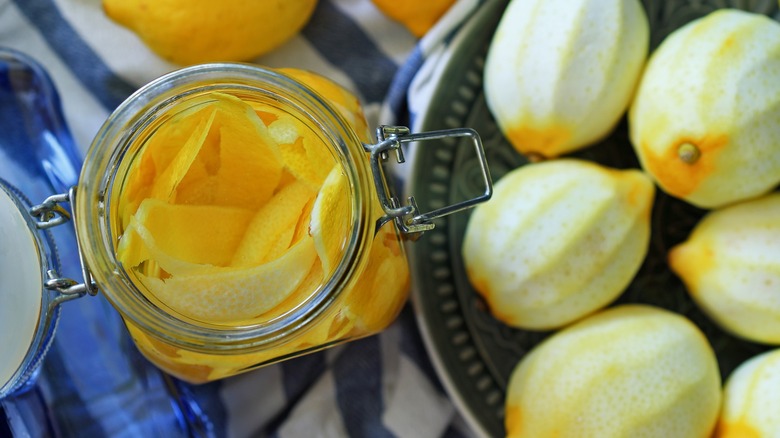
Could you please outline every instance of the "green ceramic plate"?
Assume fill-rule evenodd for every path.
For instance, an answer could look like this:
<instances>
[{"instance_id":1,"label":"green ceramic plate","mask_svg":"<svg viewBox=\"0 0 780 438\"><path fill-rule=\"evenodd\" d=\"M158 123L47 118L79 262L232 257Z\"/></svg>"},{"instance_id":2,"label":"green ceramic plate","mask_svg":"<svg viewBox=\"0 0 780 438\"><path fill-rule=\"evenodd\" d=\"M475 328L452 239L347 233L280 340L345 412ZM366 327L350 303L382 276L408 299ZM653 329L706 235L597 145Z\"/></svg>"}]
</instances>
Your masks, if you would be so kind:
<instances>
[{"instance_id":1,"label":"green ceramic plate","mask_svg":"<svg viewBox=\"0 0 780 438\"><path fill-rule=\"evenodd\" d=\"M485 436L503 436L504 397L510 373L523 356L548 334L512 329L495 320L487 311L485 304L470 286L465 275L461 255L461 242L469 214L460 213L438 221L436 227L409 248L414 280L413 299L424 339L438 373L456 405L477 434ZM510 170L527 162L504 139L487 109L482 92L482 67L492 35L507 1L493 0L484 4L456 38L455 54L447 64L431 106L423 118L422 131L466 126L476 129L482 137L494 182ZM639 273L619 301L650 303L684 314L697 324L709 338L718 356L723 379L745 359L763 351L764 347L744 342L726 334L711 323L691 302L682 284L666 265L666 255L669 248L685 239L704 212L667 196L659 190L655 201L652 223L652 240L648 256ZM409 191L414 194L423 212L482 193L479 168L471 146L453 141L447 148L418 148ZM651 25L651 45L653 49L671 31L718 8L733 7L778 17L778 0L643 0ZM605 141L574 155L617 168L639 167L632 150L624 121Z\"/></svg>"}]
</instances>

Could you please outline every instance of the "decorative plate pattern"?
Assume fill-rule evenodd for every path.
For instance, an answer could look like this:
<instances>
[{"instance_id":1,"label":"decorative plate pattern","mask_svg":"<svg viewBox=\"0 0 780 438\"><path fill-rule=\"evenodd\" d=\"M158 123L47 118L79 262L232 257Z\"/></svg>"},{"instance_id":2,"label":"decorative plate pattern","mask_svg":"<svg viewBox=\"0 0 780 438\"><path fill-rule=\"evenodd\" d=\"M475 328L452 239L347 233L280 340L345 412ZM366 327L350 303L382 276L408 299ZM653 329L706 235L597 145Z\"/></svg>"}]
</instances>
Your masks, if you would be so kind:
<instances>
[{"instance_id":1,"label":"decorative plate pattern","mask_svg":"<svg viewBox=\"0 0 780 438\"><path fill-rule=\"evenodd\" d=\"M505 392L510 374L523 355L549 334L513 329L497 321L490 315L484 302L472 289L465 275L461 253L461 244L469 213L461 213L437 221L437 226L409 248L414 280L413 297L424 339L440 377L463 415L478 434L488 436L504 436L503 416ZM494 30L506 5L507 0L492 0L483 6L457 37L455 52L446 67L432 103L423 120L422 131L459 127L471 127L480 132L494 182L512 169L528 162L505 141L487 108L482 91L482 76L485 56ZM647 258L634 280L617 302L651 303L686 315L704 331L716 352L724 380L738 364L767 348L740 340L723 332L701 313L689 298L683 285L666 265L666 254L670 247L684 240L704 212L668 196L658 189L653 211L651 244ZM447 148L419 148L410 186L423 212L482 193L479 168L470 144L450 140ZM779 15L777 0L643 0L651 27L651 49L655 48L665 36L682 25L719 8L732 7L766 14L777 19ZM640 167L628 139L625 119L608 138L596 145L573 155L617 168Z\"/></svg>"}]
</instances>

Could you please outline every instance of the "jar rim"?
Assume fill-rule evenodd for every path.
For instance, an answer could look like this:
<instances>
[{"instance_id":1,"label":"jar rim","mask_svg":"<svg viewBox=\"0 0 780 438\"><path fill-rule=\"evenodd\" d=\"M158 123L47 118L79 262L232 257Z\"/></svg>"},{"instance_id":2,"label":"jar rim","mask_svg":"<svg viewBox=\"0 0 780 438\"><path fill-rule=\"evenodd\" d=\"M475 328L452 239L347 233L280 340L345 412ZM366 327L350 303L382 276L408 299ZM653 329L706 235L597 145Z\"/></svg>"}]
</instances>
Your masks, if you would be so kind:
<instances>
[{"instance_id":1,"label":"jar rim","mask_svg":"<svg viewBox=\"0 0 780 438\"><path fill-rule=\"evenodd\" d=\"M76 208L80 221L76 223L78 240L93 276L106 297L126 320L146 332L165 341L197 351L226 351L264 348L291 336L321 315L335 299L353 275L356 260L360 260L370 231L368 202L358 193L368 193L365 188L371 181L367 171L359 165L362 144L350 125L333 105L309 87L283 73L251 64L233 63L212 63L188 67L166 74L137 90L111 114L100 129L88 151L80 178ZM133 142L133 134L164 110L173 106L189 92L238 90L265 93L287 108L305 116L317 127L346 175L353 194L350 198L352 211L350 233L338 265L306 302L267 322L241 326L196 322L174 316L145 298L116 258L111 215L111 200L118 165Z\"/></svg>"}]
</instances>

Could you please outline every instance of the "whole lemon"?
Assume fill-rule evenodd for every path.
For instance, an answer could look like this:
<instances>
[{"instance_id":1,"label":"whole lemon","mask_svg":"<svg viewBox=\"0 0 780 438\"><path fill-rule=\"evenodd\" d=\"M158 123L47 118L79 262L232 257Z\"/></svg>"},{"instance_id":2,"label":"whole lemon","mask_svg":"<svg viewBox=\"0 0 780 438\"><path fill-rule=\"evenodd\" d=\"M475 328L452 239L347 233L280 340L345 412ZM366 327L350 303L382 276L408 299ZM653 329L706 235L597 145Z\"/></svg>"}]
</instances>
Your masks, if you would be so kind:
<instances>
[{"instance_id":1,"label":"whole lemon","mask_svg":"<svg viewBox=\"0 0 780 438\"><path fill-rule=\"evenodd\" d=\"M555 157L583 148L603 138L613 129L625 112L638 82L648 53L649 25L640 0L513 0L507 7L490 44L484 71L485 100L503 133L518 151L525 154Z\"/></svg>"},{"instance_id":2,"label":"whole lemon","mask_svg":"<svg viewBox=\"0 0 780 438\"><path fill-rule=\"evenodd\" d=\"M184 65L218 61L246 61L271 51L298 33L308 21L315 8L317 0L103 0L104 12L116 22L134 31L159 56L175 63Z\"/></svg>"},{"instance_id":3,"label":"whole lemon","mask_svg":"<svg viewBox=\"0 0 780 438\"><path fill-rule=\"evenodd\" d=\"M777 437L780 432L780 378L780 350L774 350L754 357L741 364L731 375L726 382L724 390L723 407L714 438L726 438Z\"/></svg>"},{"instance_id":4,"label":"whole lemon","mask_svg":"<svg viewBox=\"0 0 780 438\"><path fill-rule=\"evenodd\" d=\"M741 337L757 342L780 345L780 193L774 193L764 197L736 204L711 212L698 223L686 241L672 248L669 254L669 266L684 282L693 300L721 327Z\"/></svg>"},{"instance_id":5,"label":"whole lemon","mask_svg":"<svg viewBox=\"0 0 780 438\"><path fill-rule=\"evenodd\" d=\"M650 58L629 113L630 138L644 169L651 174L664 191L701 208L715 208L766 193L780 182L780 55L780 24L766 16L732 9L722 9L685 25L668 36Z\"/></svg>"},{"instance_id":6,"label":"whole lemon","mask_svg":"<svg viewBox=\"0 0 780 438\"><path fill-rule=\"evenodd\" d=\"M491 201L476 207L466 228L462 253L467 274L472 285L488 302L491 313L499 320L519 328L542 330L560 327L604 307L619 296L637 272L648 250L650 227L650 215L654 194L654 186L648 177L640 170L614 170L588 161L572 159L560 159L531 164L515 169L497 182Z\"/></svg>"},{"instance_id":7,"label":"whole lemon","mask_svg":"<svg viewBox=\"0 0 780 438\"><path fill-rule=\"evenodd\" d=\"M427 0L423 1L415 0L372 0L375 6L383 12L388 17L402 24L416 37L422 37L447 11L455 2L455 0Z\"/></svg>"},{"instance_id":8,"label":"whole lemon","mask_svg":"<svg viewBox=\"0 0 780 438\"><path fill-rule=\"evenodd\" d=\"M301 83L311 88L327 100L346 120L353 128L358 137L367 143L371 141L371 131L368 127L365 114L361 102L357 96L339 84L330 79L312 71L292 68L282 68L277 70L289 76Z\"/></svg>"},{"instance_id":9,"label":"whole lemon","mask_svg":"<svg viewBox=\"0 0 780 438\"><path fill-rule=\"evenodd\" d=\"M706 338L694 324L681 315L647 305L624 305L602 311L560 331L538 345L522 359L511 375L507 391L505 425L508 436L520 438L558 437L565 438L709 437L716 423L721 400L721 381L716 357Z\"/></svg>"}]
</instances>

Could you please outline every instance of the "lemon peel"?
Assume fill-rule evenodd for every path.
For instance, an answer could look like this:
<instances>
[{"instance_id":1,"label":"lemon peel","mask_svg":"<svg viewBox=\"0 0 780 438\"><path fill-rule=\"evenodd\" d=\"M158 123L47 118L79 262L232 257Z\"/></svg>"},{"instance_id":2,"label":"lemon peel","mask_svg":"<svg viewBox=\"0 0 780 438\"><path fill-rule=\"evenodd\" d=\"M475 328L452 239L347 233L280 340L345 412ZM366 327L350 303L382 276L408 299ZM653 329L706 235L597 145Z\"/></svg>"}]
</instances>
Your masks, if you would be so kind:
<instances>
[{"instance_id":1,"label":"lemon peel","mask_svg":"<svg viewBox=\"0 0 780 438\"><path fill-rule=\"evenodd\" d=\"M684 25L668 35L650 57L638 86L628 114L629 138L642 167L666 193L702 209L715 209L763 195L775 189L780 181L780 72L780 23L764 15L731 8L717 10Z\"/></svg>"},{"instance_id":2,"label":"lemon peel","mask_svg":"<svg viewBox=\"0 0 780 438\"><path fill-rule=\"evenodd\" d=\"M742 338L755 342L772 345L780 345L780 301L778 291L780 280L780 253L777 248L780 243L780 193L773 193L768 195L711 211L696 224L686 240L671 248L668 257L669 267L683 282L692 300L721 328Z\"/></svg>"},{"instance_id":3,"label":"lemon peel","mask_svg":"<svg viewBox=\"0 0 780 438\"><path fill-rule=\"evenodd\" d=\"M780 383L780 349L775 349L757 355L740 364L728 378L724 387L723 405L718 426L712 438L732 438L773 437L780 428L780 418L777 414L780 410L780 395L776 389Z\"/></svg>"},{"instance_id":4,"label":"lemon peel","mask_svg":"<svg viewBox=\"0 0 780 438\"><path fill-rule=\"evenodd\" d=\"M254 318L273 308L287 298L307 276L317 256L312 238L301 240L276 260L255 267L245 268L225 268L195 274L175 276L164 280L140 275L140 279L159 300L178 313L197 320L218 323L227 323Z\"/></svg>"},{"instance_id":5,"label":"lemon peel","mask_svg":"<svg viewBox=\"0 0 780 438\"><path fill-rule=\"evenodd\" d=\"M562 327L602 308L618 298L640 268L649 248L651 211L655 192L651 179L637 169L617 170L579 159L558 159L522 166L505 175L496 183L493 197L490 202L477 206L470 218L465 232L462 251L466 273L474 289L486 299L493 315L506 324L530 330L546 330Z\"/></svg>"},{"instance_id":6,"label":"lemon peel","mask_svg":"<svg viewBox=\"0 0 780 438\"><path fill-rule=\"evenodd\" d=\"M135 167L135 171L131 172L122 194L123 204L119 210L123 225L127 225L131 215L135 212L143 199L150 197L167 200L194 160L213 122L214 112L212 105L204 104L203 99L197 99L192 102L193 107L174 115L168 122L159 127L147 141L139 163Z\"/></svg>"},{"instance_id":7,"label":"lemon peel","mask_svg":"<svg viewBox=\"0 0 780 438\"><path fill-rule=\"evenodd\" d=\"M320 189L312 208L309 231L314 241L317 252L323 265L323 271L328 275L340 259L348 234L351 215L350 189L349 182L346 176L338 166L334 166Z\"/></svg>"}]
</instances>

